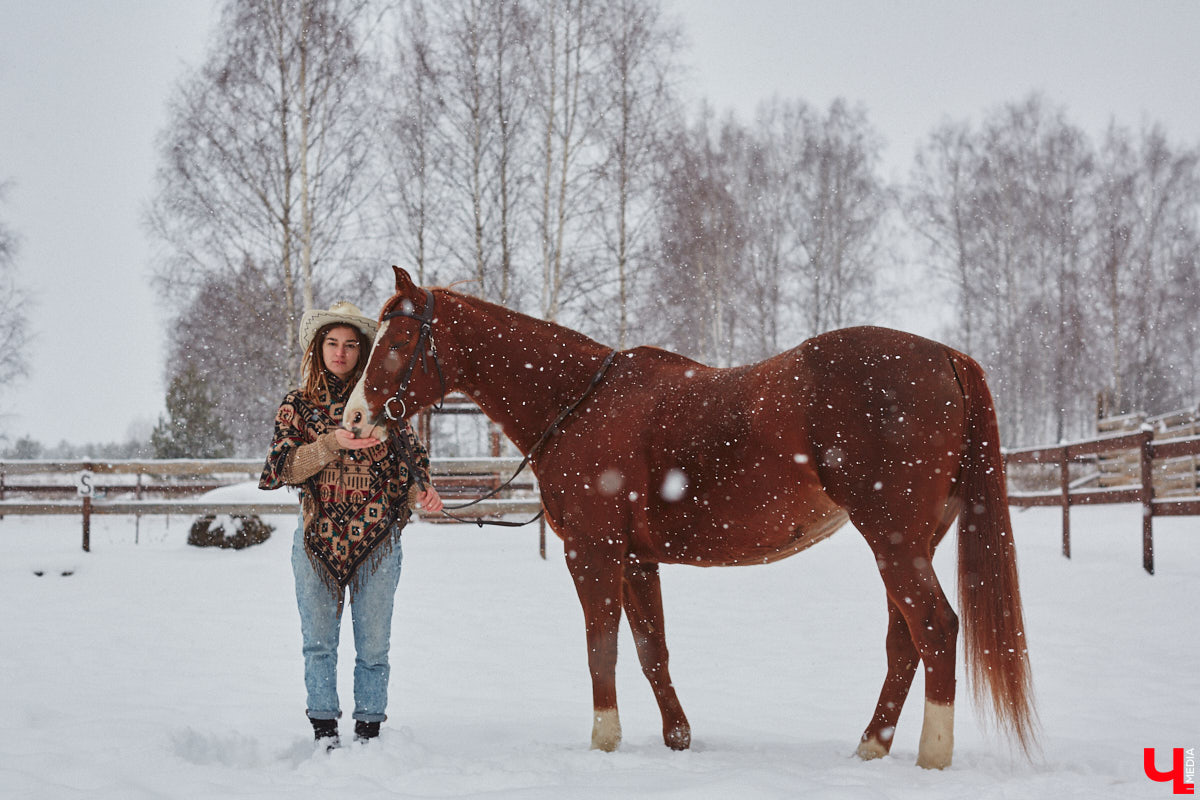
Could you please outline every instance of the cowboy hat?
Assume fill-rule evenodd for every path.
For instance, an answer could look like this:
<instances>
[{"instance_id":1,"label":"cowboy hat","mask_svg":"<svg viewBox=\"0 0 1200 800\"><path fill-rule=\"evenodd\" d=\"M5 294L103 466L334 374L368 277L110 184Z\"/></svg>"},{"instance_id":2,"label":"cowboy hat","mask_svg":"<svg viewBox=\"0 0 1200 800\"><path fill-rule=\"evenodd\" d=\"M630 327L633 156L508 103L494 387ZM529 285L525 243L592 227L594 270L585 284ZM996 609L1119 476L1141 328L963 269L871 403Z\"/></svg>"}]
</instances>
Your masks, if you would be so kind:
<instances>
[{"instance_id":1,"label":"cowboy hat","mask_svg":"<svg viewBox=\"0 0 1200 800\"><path fill-rule=\"evenodd\" d=\"M365 334L367 338L373 340L378 328L378 322L363 315L360 309L350 302L340 301L332 305L328 310L312 309L304 312L300 322L299 331L301 349L306 350L318 330L327 325L334 324L343 324L357 329Z\"/></svg>"}]
</instances>

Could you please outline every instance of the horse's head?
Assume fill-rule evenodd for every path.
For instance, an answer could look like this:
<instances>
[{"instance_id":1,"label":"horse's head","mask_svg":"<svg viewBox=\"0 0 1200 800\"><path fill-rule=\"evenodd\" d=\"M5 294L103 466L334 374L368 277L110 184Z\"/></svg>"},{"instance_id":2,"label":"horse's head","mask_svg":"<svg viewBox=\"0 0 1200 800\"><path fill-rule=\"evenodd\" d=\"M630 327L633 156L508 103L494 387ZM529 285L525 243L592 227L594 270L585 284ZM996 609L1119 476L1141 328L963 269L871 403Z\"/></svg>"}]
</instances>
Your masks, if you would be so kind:
<instances>
[{"instance_id":1,"label":"horse's head","mask_svg":"<svg viewBox=\"0 0 1200 800\"><path fill-rule=\"evenodd\" d=\"M343 414L342 426L360 436L372 435L386 439L386 421L408 418L424 407L440 400L448 390L443 361L438 354L434 337L434 325L437 319L433 293L416 285L405 270L395 266L396 292L384 305L380 317L381 323L365 369L350 398Z\"/></svg>"}]
</instances>

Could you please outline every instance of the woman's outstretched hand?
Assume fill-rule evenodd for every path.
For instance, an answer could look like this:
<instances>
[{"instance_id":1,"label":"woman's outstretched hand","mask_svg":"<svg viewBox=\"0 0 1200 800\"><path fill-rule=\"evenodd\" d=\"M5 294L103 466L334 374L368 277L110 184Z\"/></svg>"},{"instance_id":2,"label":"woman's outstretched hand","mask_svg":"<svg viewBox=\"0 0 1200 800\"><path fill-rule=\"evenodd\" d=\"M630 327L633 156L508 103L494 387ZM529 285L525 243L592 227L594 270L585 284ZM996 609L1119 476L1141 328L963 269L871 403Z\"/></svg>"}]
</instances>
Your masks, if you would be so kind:
<instances>
[{"instance_id":1,"label":"woman's outstretched hand","mask_svg":"<svg viewBox=\"0 0 1200 800\"><path fill-rule=\"evenodd\" d=\"M335 437L339 445L344 449L357 450L369 448L374 446L380 444L380 440L373 437L366 437L360 438L355 436L354 432L341 428L335 428L334 433Z\"/></svg>"}]
</instances>

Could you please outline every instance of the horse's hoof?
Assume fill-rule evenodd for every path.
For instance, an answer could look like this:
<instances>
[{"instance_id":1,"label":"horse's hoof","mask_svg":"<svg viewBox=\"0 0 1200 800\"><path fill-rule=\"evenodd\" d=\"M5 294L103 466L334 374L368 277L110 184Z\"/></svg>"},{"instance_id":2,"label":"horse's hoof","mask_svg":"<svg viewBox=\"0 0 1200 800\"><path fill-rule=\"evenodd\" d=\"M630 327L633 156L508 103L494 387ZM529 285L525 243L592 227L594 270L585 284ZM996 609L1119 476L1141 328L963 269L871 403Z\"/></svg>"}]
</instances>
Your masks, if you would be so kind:
<instances>
[{"instance_id":1,"label":"horse's hoof","mask_svg":"<svg viewBox=\"0 0 1200 800\"><path fill-rule=\"evenodd\" d=\"M606 752L613 752L618 749L620 742L620 737L612 738L602 738L594 735L592 740L590 749Z\"/></svg>"},{"instance_id":2,"label":"horse's hoof","mask_svg":"<svg viewBox=\"0 0 1200 800\"><path fill-rule=\"evenodd\" d=\"M664 741L667 746L673 750L680 751L685 750L689 748L691 739L690 734L690 728L686 726L681 726L664 732Z\"/></svg>"},{"instance_id":3,"label":"horse's hoof","mask_svg":"<svg viewBox=\"0 0 1200 800\"><path fill-rule=\"evenodd\" d=\"M947 756L927 757L919 754L916 764L920 768L942 770L951 766L951 758Z\"/></svg>"},{"instance_id":4,"label":"horse's hoof","mask_svg":"<svg viewBox=\"0 0 1200 800\"><path fill-rule=\"evenodd\" d=\"M884 746L880 741L872 737L872 738L862 741L857 748L857 756L863 760L867 761L885 757L889 754L889 749Z\"/></svg>"}]
</instances>

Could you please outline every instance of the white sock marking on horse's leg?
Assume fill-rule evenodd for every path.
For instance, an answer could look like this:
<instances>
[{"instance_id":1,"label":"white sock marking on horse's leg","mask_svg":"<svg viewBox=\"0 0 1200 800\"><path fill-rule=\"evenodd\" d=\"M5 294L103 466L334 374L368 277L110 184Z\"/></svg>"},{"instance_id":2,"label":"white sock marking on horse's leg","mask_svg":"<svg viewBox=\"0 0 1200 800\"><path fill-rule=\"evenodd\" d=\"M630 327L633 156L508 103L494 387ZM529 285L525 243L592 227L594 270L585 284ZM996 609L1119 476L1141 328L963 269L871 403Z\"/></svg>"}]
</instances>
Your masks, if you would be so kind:
<instances>
[{"instance_id":1,"label":"white sock marking on horse's leg","mask_svg":"<svg viewBox=\"0 0 1200 800\"><path fill-rule=\"evenodd\" d=\"M954 708L953 704L945 705L934 703L927 700L925 704L924 718L918 753L917 765L927 769L944 769L950 766L953 752L953 724Z\"/></svg>"},{"instance_id":2,"label":"white sock marking on horse's leg","mask_svg":"<svg viewBox=\"0 0 1200 800\"><path fill-rule=\"evenodd\" d=\"M594 722L593 726L591 748L610 752L616 750L621 740L621 728L617 708L609 709L596 709L594 713Z\"/></svg>"}]
</instances>

